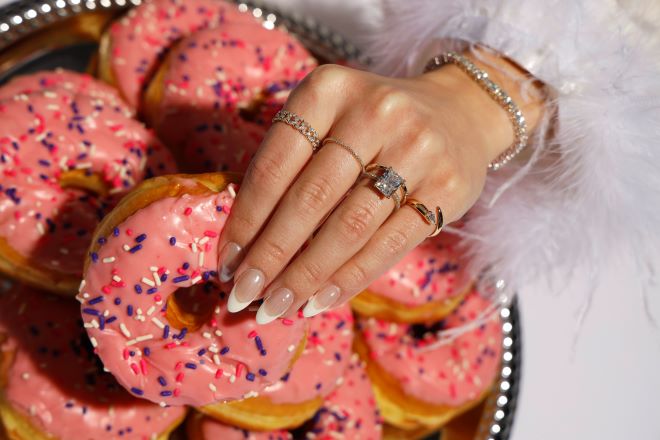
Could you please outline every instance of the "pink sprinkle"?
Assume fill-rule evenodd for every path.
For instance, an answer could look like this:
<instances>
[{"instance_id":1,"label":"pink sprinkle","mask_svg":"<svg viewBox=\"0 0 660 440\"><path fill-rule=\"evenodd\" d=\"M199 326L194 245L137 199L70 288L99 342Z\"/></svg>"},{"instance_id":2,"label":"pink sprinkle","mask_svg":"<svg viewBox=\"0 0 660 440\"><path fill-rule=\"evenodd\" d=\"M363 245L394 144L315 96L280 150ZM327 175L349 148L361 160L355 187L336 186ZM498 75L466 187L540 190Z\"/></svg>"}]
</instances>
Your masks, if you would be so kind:
<instances>
[{"instance_id":1,"label":"pink sprinkle","mask_svg":"<svg viewBox=\"0 0 660 440\"><path fill-rule=\"evenodd\" d=\"M223 212L226 212L224 213L229 214L231 209L226 205L224 205L223 208Z\"/></svg>"},{"instance_id":2,"label":"pink sprinkle","mask_svg":"<svg viewBox=\"0 0 660 440\"><path fill-rule=\"evenodd\" d=\"M110 287L106 285L101 288L102 292L106 294L110 294L111 292L111 291Z\"/></svg>"},{"instance_id":3,"label":"pink sprinkle","mask_svg":"<svg viewBox=\"0 0 660 440\"><path fill-rule=\"evenodd\" d=\"M130 367L135 375L139 375L140 371L137 365L138 364L132 363L131 362Z\"/></svg>"},{"instance_id":4,"label":"pink sprinkle","mask_svg":"<svg viewBox=\"0 0 660 440\"><path fill-rule=\"evenodd\" d=\"M164 345L165 349L169 349L168 350L176 347L176 344L173 342L171 342Z\"/></svg>"},{"instance_id":5,"label":"pink sprinkle","mask_svg":"<svg viewBox=\"0 0 660 440\"><path fill-rule=\"evenodd\" d=\"M293 321L287 318L283 318L285 319L282 319L282 323L285 325L289 326L293 324Z\"/></svg>"},{"instance_id":6,"label":"pink sprinkle","mask_svg":"<svg viewBox=\"0 0 660 440\"><path fill-rule=\"evenodd\" d=\"M145 360L144 359L140 359L140 369L143 375L147 375L147 364Z\"/></svg>"},{"instance_id":7,"label":"pink sprinkle","mask_svg":"<svg viewBox=\"0 0 660 440\"><path fill-rule=\"evenodd\" d=\"M179 390L181 389L176 388L173 390L173 394L176 398L177 397L179 396L181 391Z\"/></svg>"},{"instance_id":8,"label":"pink sprinkle","mask_svg":"<svg viewBox=\"0 0 660 440\"><path fill-rule=\"evenodd\" d=\"M248 334L248 338L253 338L257 336L257 332L254 330L253 330Z\"/></svg>"},{"instance_id":9,"label":"pink sprinkle","mask_svg":"<svg viewBox=\"0 0 660 440\"><path fill-rule=\"evenodd\" d=\"M214 318L213 317L210 321L210 325L213 327L217 327L217 320Z\"/></svg>"},{"instance_id":10,"label":"pink sprinkle","mask_svg":"<svg viewBox=\"0 0 660 440\"><path fill-rule=\"evenodd\" d=\"M214 238L217 237L218 234L216 232L209 230L205 230L203 234L208 237Z\"/></svg>"},{"instance_id":11,"label":"pink sprinkle","mask_svg":"<svg viewBox=\"0 0 660 440\"><path fill-rule=\"evenodd\" d=\"M117 275L119 272L117 268L113 268L111 271L112 276L113 275Z\"/></svg>"},{"instance_id":12,"label":"pink sprinkle","mask_svg":"<svg viewBox=\"0 0 660 440\"><path fill-rule=\"evenodd\" d=\"M129 350L126 348L124 348L123 353L123 358L124 360L128 360L129 356Z\"/></svg>"},{"instance_id":13,"label":"pink sprinkle","mask_svg":"<svg viewBox=\"0 0 660 440\"><path fill-rule=\"evenodd\" d=\"M159 275L163 275L167 270L165 267L161 266L158 270L157 272Z\"/></svg>"},{"instance_id":14,"label":"pink sprinkle","mask_svg":"<svg viewBox=\"0 0 660 440\"><path fill-rule=\"evenodd\" d=\"M184 210L184 215L189 216L192 212L192 208L188 207Z\"/></svg>"},{"instance_id":15,"label":"pink sprinkle","mask_svg":"<svg viewBox=\"0 0 660 440\"><path fill-rule=\"evenodd\" d=\"M175 371L180 371L183 367L183 363L184 362L180 361L175 364Z\"/></svg>"},{"instance_id":16,"label":"pink sprinkle","mask_svg":"<svg viewBox=\"0 0 660 440\"><path fill-rule=\"evenodd\" d=\"M177 272L180 274L185 274L186 272L186 270L180 267L180 268L177 269Z\"/></svg>"},{"instance_id":17,"label":"pink sprinkle","mask_svg":"<svg viewBox=\"0 0 660 440\"><path fill-rule=\"evenodd\" d=\"M125 231L126 235L128 236L132 236L132 229L128 228Z\"/></svg>"},{"instance_id":18,"label":"pink sprinkle","mask_svg":"<svg viewBox=\"0 0 660 440\"><path fill-rule=\"evenodd\" d=\"M176 382L180 383L182 382L184 378L184 373L182 372L180 372L176 375L175 380Z\"/></svg>"},{"instance_id":19,"label":"pink sprinkle","mask_svg":"<svg viewBox=\"0 0 660 440\"><path fill-rule=\"evenodd\" d=\"M243 363L241 363L239 362L236 367L236 376L239 377L240 377L244 367Z\"/></svg>"},{"instance_id":20,"label":"pink sprinkle","mask_svg":"<svg viewBox=\"0 0 660 440\"><path fill-rule=\"evenodd\" d=\"M14 211L14 216L16 220L19 220L21 217L21 213L18 211Z\"/></svg>"},{"instance_id":21,"label":"pink sprinkle","mask_svg":"<svg viewBox=\"0 0 660 440\"><path fill-rule=\"evenodd\" d=\"M156 302L160 302L162 298L159 294L156 294L154 297L154 301Z\"/></svg>"},{"instance_id":22,"label":"pink sprinkle","mask_svg":"<svg viewBox=\"0 0 660 440\"><path fill-rule=\"evenodd\" d=\"M221 369L217 369L215 375L215 379L217 379L221 377L223 373L223 370Z\"/></svg>"}]
</instances>

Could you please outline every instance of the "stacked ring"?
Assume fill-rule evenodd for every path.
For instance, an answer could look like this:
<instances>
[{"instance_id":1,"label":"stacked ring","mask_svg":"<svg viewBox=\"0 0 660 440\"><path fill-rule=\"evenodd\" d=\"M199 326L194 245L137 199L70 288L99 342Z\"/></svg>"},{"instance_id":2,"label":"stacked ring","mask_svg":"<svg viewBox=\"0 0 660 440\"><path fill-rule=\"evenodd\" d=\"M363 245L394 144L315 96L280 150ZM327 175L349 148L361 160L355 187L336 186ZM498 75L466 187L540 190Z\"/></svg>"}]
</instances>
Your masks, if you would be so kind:
<instances>
[{"instance_id":1,"label":"stacked ring","mask_svg":"<svg viewBox=\"0 0 660 440\"><path fill-rule=\"evenodd\" d=\"M317 131L301 117L294 113L282 109L276 113L272 120L273 123L278 122L282 122L290 126L300 132L310 143L314 152L320 147L320 139Z\"/></svg>"},{"instance_id":2,"label":"stacked ring","mask_svg":"<svg viewBox=\"0 0 660 440\"><path fill-rule=\"evenodd\" d=\"M416 210L428 224L435 226L435 230L428 237L435 237L441 232L444 222L443 214L439 206L436 206L435 212L429 209L422 203L415 199L411 198L407 200L406 204Z\"/></svg>"},{"instance_id":3,"label":"stacked ring","mask_svg":"<svg viewBox=\"0 0 660 440\"><path fill-rule=\"evenodd\" d=\"M398 210L402 204L406 203L408 192L406 185L405 179L398 174L392 167L388 167L373 163L366 167L363 176L368 177L374 181L373 187L381 194L387 198L394 199L396 206Z\"/></svg>"}]
</instances>

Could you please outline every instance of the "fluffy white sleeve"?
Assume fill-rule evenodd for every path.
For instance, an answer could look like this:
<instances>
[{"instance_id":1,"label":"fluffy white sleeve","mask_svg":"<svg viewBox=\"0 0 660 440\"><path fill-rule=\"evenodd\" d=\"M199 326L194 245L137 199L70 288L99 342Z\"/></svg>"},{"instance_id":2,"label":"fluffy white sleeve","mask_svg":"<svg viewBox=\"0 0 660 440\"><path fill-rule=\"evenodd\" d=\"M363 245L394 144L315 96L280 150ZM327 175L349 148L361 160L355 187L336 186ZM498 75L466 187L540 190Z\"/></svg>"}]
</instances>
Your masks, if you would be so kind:
<instances>
[{"instance_id":1,"label":"fluffy white sleeve","mask_svg":"<svg viewBox=\"0 0 660 440\"><path fill-rule=\"evenodd\" d=\"M650 282L652 264L648 250L660 248L660 64L660 19L660 4L654 1L601 0L597 1L549 0L508 1L504 0L385 0L385 14L381 32L368 38L365 49L374 59L376 69L384 73L406 75L419 74L430 57L462 43L485 45L516 61L548 86L551 92L546 118L530 148L532 155L489 175L487 186L465 228L475 270L490 266L493 272L515 287L539 278L563 282L575 271L586 271L597 280L600 258L607 253L621 253L635 258L642 275Z\"/></svg>"}]
</instances>

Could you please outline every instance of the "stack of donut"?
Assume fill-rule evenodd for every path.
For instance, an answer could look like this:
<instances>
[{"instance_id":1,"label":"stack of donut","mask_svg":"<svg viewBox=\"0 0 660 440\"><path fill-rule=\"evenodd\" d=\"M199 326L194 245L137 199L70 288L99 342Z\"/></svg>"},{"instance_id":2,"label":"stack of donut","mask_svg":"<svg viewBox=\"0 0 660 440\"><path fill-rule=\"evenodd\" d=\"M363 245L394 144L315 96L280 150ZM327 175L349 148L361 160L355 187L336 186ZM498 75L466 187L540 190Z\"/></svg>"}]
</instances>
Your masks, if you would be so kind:
<instances>
[{"instance_id":1,"label":"stack of donut","mask_svg":"<svg viewBox=\"0 0 660 440\"><path fill-rule=\"evenodd\" d=\"M47 71L16 77L0 88L0 272L7 281L0 284L0 425L11 439L167 439L172 431L191 439L347 439L414 438L436 429L479 403L491 388L500 357L500 325L495 318L447 342L437 332L464 325L490 306L471 285L456 238L447 234L427 241L350 303L305 320L301 314L258 326L255 306L235 314L227 312L227 294L232 286L218 280L218 240L239 189L240 178L290 91L318 64L308 51L284 29L263 26L251 13L220 0L147 0L110 24L101 38L96 77L62 70Z\"/></svg>"}]
</instances>

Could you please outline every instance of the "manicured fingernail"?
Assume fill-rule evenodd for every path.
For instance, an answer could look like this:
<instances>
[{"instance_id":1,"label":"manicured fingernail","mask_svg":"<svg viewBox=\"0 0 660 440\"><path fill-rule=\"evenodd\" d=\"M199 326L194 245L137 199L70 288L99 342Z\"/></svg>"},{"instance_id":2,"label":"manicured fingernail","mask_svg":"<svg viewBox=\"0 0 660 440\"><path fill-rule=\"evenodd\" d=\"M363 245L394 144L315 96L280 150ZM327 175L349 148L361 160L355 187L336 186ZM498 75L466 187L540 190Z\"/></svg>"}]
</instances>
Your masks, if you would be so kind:
<instances>
[{"instance_id":1,"label":"manicured fingernail","mask_svg":"<svg viewBox=\"0 0 660 440\"><path fill-rule=\"evenodd\" d=\"M256 317L256 322L259 324L268 324L285 313L291 306L294 300L294 295L291 290L284 288L280 288L276 290L266 298L258 310Z\"/></svg>"},{"instance_id":2,"label":"manicured fingernail","mask_svg":"<svg viewBox=\"0 0 660 440\"><path fill-rule=\"evenodd\" d=\"M303 317L312 317L326 310L336 304L340 296L340 289L336 286L331 285L326 287L318 292L311 298L308 301L303 310Z\"/></svg>"},{"instance_id":3,"label":"manicured fingernail","mask_svg":"<svg viewBox=\"0 0 660 440\"><path fill-rule=\"evenodd\" d=\"M230 294L227 305L229 311L233 313L238 312L246 308L252 301L256 299L263 289L265 282L265 277L262 271L255 269L248 269L239 276L234 285Z\"/></svg>"},{"instance_id":4,"label":"manicured fingernail","mask_svg":"<svg viewBox=\"0 0 660 440\"><path fill-rule=\"evenodd\" d=\"M223 248L219 257L220 261L219 276L221 282L227 282L232 279L235 271L240 263L240 255L242 250L241 246L233 242L228 242Z\"/></svg>"}]
</instances>

